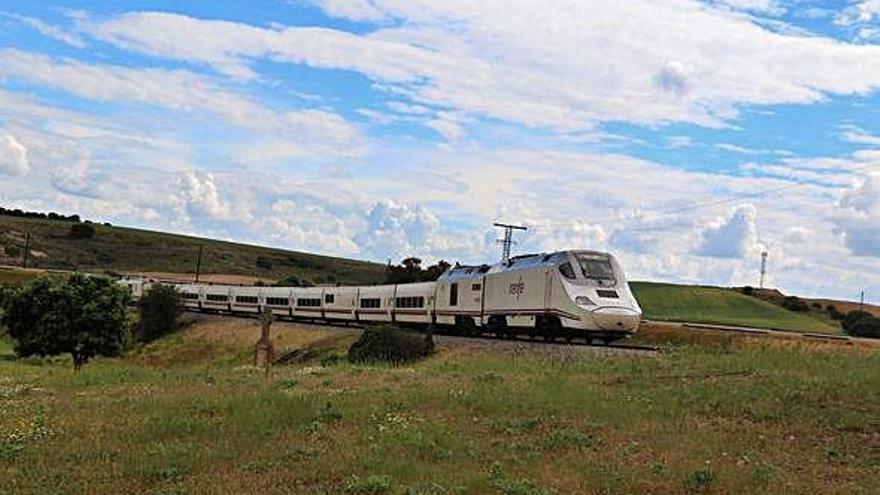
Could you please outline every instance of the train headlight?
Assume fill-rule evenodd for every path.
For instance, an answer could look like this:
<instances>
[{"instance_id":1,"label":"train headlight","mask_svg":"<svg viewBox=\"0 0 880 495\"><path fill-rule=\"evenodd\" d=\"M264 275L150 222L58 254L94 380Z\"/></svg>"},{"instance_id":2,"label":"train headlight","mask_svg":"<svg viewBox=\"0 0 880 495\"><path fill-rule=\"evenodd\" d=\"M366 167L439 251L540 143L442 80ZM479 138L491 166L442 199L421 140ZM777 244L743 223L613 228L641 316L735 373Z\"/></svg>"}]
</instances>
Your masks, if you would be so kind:
<instances>
[{"instance_id":1,"label":"train headlight","mask_svg":"<svg viewBox=\"0 0 880 495\"><path fill-rule=\"evenodd\" d=\"M577 296L575 299L576 304L583 306L594 306L595 304L588 297L584 296Z\"/></svg>"}]
</instances>

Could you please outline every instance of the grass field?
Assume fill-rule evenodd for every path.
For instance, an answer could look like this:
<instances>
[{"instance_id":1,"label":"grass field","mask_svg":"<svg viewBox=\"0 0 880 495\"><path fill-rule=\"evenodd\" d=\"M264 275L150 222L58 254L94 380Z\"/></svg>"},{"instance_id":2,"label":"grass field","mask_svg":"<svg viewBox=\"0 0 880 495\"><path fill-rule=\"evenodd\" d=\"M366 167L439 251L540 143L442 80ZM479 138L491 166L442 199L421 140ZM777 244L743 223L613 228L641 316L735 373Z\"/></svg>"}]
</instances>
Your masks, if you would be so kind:
<instances>
[{"instance_id":1,"label":"grass field","mask_svg":"<svg viewBox=\"0 0 880 495\"><path fill-rule=\"evenodd\" d=\"M99 360L74 375L67 360L0 362L0 493L110 493L492 494L523 495L585 493L879 493L880 477L880 354L843 348L748 344L743 338L720 345L671 347L659 357L599 357L588 353L561 358L523 353L500 355L466 348L447 349L426 361L405 367L361 366L327 360L274 368L270 377L246 365L250 355L249 339L257 332L204 323L124 359ZM297 345L336 339L334 335L290 326L277 329L281 341Z\"/></svg>"},{"instance_id":2,"label":"grass field","mask_svg":"<svg viewBox=\"0 0 880 495\"><path fill-rule=\"evenodd\" d=\"M198 247L204 246L201 272L251 276L277 279L292 275L319 283L333 283L370 284L384 281L385 266L381 264L260 247L178 235L94 224L97 232L93 239L74 239L69 236L71 222L31 219L0 216L0 246L13 246L23 251L25 233L30 232L32 249L31 266L68 270L73 269L96 271L142 271L184 273L193 273L195 269ZM0 249L0 264L18 264L22 260L5 257ZM258 257L262 257L261 266L257 264Z\"/></svg>"},{"instance_id":3,"label":"grass field","mask_svg":"<svg viewBox=\"0 0 880 495\"><path fill-rule=\"evenodd\" d=\"M645 318L662 321L698 322L757 327L806 332L841 333L840 327L828 322L808 315L787 310L781 307L754 297L747 296L733 290L715 287L692 286L645 282L631 282L631 287L644 311Z\"/></svg>"}]
</instances>

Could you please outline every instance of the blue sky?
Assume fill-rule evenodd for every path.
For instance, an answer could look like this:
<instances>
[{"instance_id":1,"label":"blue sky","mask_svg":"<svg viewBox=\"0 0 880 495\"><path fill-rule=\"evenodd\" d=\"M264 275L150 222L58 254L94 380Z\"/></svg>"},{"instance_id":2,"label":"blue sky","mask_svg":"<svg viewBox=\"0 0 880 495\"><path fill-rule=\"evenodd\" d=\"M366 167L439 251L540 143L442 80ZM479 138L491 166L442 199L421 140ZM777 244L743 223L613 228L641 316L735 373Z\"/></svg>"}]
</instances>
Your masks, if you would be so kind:
<instances>
[{"instance_id":1,"label":"blue sky","mask_svg":"<svg viewBox=\"0 0 880 495\"><path fill-rule=\"evenodd\" d=\"M770 283L790 292L853 298L864 287L876 302L880 289L880 1L735 0L658 2L489 0L484 2L413 0L266 0L247 2L24 2L0 1L0 201L4 206L78 213L96 220L381 261L408 256L477 262L497 259L492 221L518 221L531 227L516 249L526 251L596 247L617 253L632 278L723 284L755 284L760 251L770 252Z\"/></svg>"}]
</instances>

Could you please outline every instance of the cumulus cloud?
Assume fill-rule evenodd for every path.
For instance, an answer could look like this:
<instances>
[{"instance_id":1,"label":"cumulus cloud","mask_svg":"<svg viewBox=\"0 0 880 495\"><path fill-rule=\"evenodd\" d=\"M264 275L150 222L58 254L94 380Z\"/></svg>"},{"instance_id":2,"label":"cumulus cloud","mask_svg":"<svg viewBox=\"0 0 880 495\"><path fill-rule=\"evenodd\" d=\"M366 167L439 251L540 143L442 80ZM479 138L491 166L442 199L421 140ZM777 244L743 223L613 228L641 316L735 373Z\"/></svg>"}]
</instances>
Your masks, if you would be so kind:
<instances>
[{"instance_id":1,"label":"cumulus cloud","mask_svg":"<svg viewBox=\"0 0 880 495\"><path fill-rule=\"evenodd\" d=\"M743 258L759 250L756 222L756 208L752 205L745 205L735 209L729 217L719 218L711 222L702 229L700 242L694 251L697 255L720 258Z\"/></svg>"},{"instance_id":2,"label":"cumulus cloud","mask_svg":"<svg viewBox=\"0 0 880 495\"><path fill-rule=\"evenodd\" d=\"M97 196L96 185L88 154L84 153L79 156L75 161L58 165L51 174L50 182L55 189L61 192L77 196L93 197Z\"/></svg>"},{"instance_id":3,"label":"cumulus cloud","mask_svg":"<svg viewBox=\"0 0 880 495\"><path fill-rule=\"evenodd\" d=\"M293 248L322 253L328 253L336 255L358 255L359 247L352 239L357 222L346 221L341 213L332 211L319 201L304 196L293 199L279 199L272 203L262 222L262 230L274 241Z\"/></svg>"},{"instance_id":4,"label":"cumulus cloud","mask_svg":"<svg viewBox=\"0 0 880 495\"><path fill-rule=\"evenodd\" d=\"M230 208L220 199L220 193L213 174L208 173L188 172L182 178L180 184L180 192L188 212L195 216L206 216L212 219L223 220L232 218Z\"/></svg>"},{"instance_id":5,"label":"cumulus cloud","mask_svg":"<svg viewBox=\"0 0 880 495\"><path fill-rule=\"evenodd\" d=\"M422 205L412 206L396 203L390 200L384 200L372 205L367 215L365 230L357 236L357 241L361 248L362 252L375 256L389 255L393 260L426 252L426 245L431 241L431 237L439 231L440 223L438 217Z\"/></svg>"},{"instance_id":6,"label":"cumulus cloud","mask_svg":"<svg viewBox=\"0 0 880 495\"><path fill-rule=\"evenodd\" d=\"M865 256L880 256L880 173L876 172L867 175L863 180L856 183L843 194L839 204L839 209L835 216L835 221L843 236L845 245L853 254Z\"/></svg>"},{"instance_id":7,"label":"cumulus cloud","mask_svg":"<svg viewBox=\"0 0 880 495\"><path fill-rule=\"evenodd\" d=\"M0 173L15 176L22 176L28 173L30 169L30 163L28 157L28 150L16 137L9 133L4 133L0 142Z\"/></svg>"},{"instance_id":8,"label":"cumulus cloud","mask_svg":"<svg viewBox=\"0 0 880 495\"><path fill-rule=\"evenodd\" d=\"M259 27L228 21L205 20L178 14L139 12L88 23L84 28L96 37L128 50L210 66L227 75L243 78L259 77L253 68L260 59L324 68L354 70L381 84L377 86L413 101L529 125L576 131L592 129L599 122L612 120L645 123L679 121L718 127L736 116L739 104L803 104L821 100L826 93L862 94L880 86L880 46L847 44L833 39L787 34L766 29L740 13L694 1L665 2L601 0L594 2L564 0L547 9L545 2L494 0L482 2L414 0L409 2L377 0L346 4L316 0L329 14L360 21L385 17L403 21L362 35L335 29L307 27ZM767 10L773 2L729 0L747 10Z\"/></svg>"}]
</instances>

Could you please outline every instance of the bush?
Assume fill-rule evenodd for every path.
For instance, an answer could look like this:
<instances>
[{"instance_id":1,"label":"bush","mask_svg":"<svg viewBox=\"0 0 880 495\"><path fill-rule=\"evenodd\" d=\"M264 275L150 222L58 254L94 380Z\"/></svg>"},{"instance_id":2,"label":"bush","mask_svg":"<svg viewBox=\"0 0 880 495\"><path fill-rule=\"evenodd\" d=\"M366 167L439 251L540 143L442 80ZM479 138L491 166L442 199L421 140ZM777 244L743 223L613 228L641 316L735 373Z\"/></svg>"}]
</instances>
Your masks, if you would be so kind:
<instances>
[{"instance_id":1,"label":"bush","mask_svg":"<svg viewBox=\"0 0 880 495\"><path fill-rule=\"evenodd\" d=\"M149 342L174 331L177 327L177 319L182 312L178 291L174 286L159 284L155 284L143 296L140 305L140 320L137 330L137 339L142 342Z\"/></svg>"},{"instance_id":2,"label":"bush","mask_svg":"<svg viewBox=\"0 0 880 495\"><path fill-rule=\"evenodd\" d=\"M848 312L842 320L841 323L842 327L847 333L857 324L862 321L867 320L874 318L873 315L864 311L854 310Z\"/></svg>"},{"instance_id":3,"label":"bush","mask_svg":"<svg viewBox=\"0 0 880 495\"><path fill-rule=\"evenodd\" d=\"M92 225L83 223L77 223L70 226L70 237L76 239L91 239L95 234L95 229Z\"/></svg>"},{"instance_id":4,"label":"bush","mask_svg":"<svg viewBox=\"0 0 880 495\"><path fill-rule=\"evenodd\" d=\"M781 303L782 307L792 311L800 312L804 312L809 310L807 303L795 296L787 296Z\"/></svg>"},{"instance_id":5,"label":"bush","mask_svg":"<svg viewBox=\"0 0 880 495\"><path fill-rule=\"evenodd\" d=\"M825 307L825 311L829 318L836 321L843 320L844 316L834 305L829 305Z\"/></svg>"},{"instance_id":6,"label":"bush","mask_svg":"<svg viewBox=\"0 0 880 495\"><path fill-rule=\"evenodd\" d=\"M1 324L8 328L8 334L13 340L16 353L22 357L35 356L52 356L70 352L76 370L96 356L116 356L123 350L127 335L127 308L130 296L127 289L108 279L76 274L66 278L42 277L29 284L10 290L4 298Z\"/></svg>"},{"instance_id":7,"label":"bush","mask_svg":"<svg viewBox=\"0 0 880 495\"><path fill-rule=\"evenodd\" d=\"M6 246L4 249L6 256L13 258L17 258L21 256L21 249L16 246Z\"/></svg>"},{"instance_id":8,"label":"bush","mask_svg":"<svg viewBox=\"0 0 880 495\"><path fill-rule=\"evenodd\" d=\"M866 318L852 325L847 331L848 335L859 337L880 338L880 319L872 317L870 318Z\"/></svg>"},{"instance_id":9,"label":"bush","mask_svg":"<svg viewBox=\"0 0 880 495\"><path fill-rule=\"evenodd\" d=\"M390 325L380 325L366 328L359 338L350 348L348 352L349 361L358 363L369 362L377 362L402 363L412 361L429 356L434 350L434 342L431 334L418 334L404 331Z\"/></svg>"},{"instance_id":10,"label":"bush","mask_svg":"<svg viewBox=\"0 0 880 495\"><path fill-rule=\"evenodd\" d=\"M301 279L296 276L291 275L277 281L273 286L280 287L313 287L314 285L310 280L306 279Z\"/></svg>"},{"instance_id":11,"label":"bush","mask_svg":"<svg viewBox=\"0 0 880 495\"><path fill-rule=\"evenodd\" d=\"M754 291L754 288L751 286L744 286L741 290L744 295L753 295Z\"/></svg>"}]
</instances>

